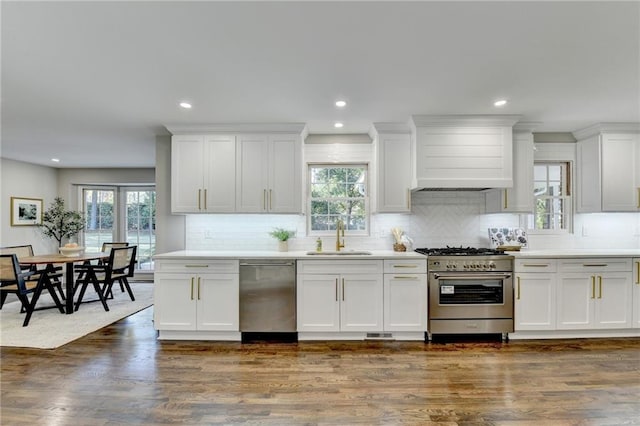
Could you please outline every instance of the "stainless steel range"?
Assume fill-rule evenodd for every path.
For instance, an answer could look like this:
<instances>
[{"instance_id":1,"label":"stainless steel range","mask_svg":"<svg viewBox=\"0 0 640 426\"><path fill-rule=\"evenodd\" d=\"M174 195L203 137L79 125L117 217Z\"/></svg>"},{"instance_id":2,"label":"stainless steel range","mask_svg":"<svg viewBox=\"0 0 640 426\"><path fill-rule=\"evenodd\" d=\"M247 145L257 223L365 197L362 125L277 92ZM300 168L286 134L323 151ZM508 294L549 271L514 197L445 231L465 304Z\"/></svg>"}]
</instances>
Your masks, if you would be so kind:
<instances>
[{"instance_id":1,"label":"stainless steel range","mask_svg":"<svg viewBox=\"0 0 640 426\"><path fill-rule=\"evenodd\" d=\"M492 249L462 248L447 248L441 249L416 249L416 252L428 255L429 297L428 328L430 334L456 334L501 333L504 339L508 339L508 333L513 331L513 257Z\"/></svg>"}]
</instances>

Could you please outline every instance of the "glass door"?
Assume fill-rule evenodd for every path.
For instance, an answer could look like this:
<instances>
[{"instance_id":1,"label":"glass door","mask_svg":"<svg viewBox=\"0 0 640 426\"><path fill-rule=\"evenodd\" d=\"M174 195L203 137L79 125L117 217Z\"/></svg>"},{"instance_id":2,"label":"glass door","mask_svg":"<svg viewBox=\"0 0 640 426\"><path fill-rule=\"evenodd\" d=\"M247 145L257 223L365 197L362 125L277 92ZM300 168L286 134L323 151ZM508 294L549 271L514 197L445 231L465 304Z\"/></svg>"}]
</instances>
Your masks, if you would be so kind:
<instances>
[{"instance_id":1,"label":"glass door","mask_svg":"<svg viewBox=\"0 0 640 426\"><path fill-rule=\"evenodd\" d=\"M138 262L137 266L137 270L144 271L153 271L153 256L155 252L155 209L156 205L155 200L156 194L154 188L146 188L142 189L138 188L124 188L124 197L126 201L126 240L129 244L138 246L137 257Z\"/></svg>"},{"instance_id":2,"label":"glass door","mask_svg":"<svg viewBox=\"0 0 640 426\"><path fill-rule=\"evenodd\" d=\"M100 252L104 242L111 242L116 240L116 232L114 213L114 207L116 196L116 188L87 188L82 189L82 194L83 204L82 208L85 213L85 217L86 221L84 233L84 240L83 244L88 252Z\"/></svg>"}]
</instances>

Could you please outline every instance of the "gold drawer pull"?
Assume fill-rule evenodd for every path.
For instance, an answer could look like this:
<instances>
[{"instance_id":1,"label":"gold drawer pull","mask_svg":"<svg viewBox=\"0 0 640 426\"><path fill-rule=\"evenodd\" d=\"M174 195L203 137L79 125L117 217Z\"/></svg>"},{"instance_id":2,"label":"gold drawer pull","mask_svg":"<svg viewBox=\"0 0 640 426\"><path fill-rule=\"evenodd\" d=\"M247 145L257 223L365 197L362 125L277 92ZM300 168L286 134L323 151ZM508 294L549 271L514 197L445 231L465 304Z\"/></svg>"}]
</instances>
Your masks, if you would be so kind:
<instances>
[{"instance_id":1,"label":"gold drawer pull","mask_svg":"<svg viewBox=\"0 0 640 426\"><path fill-rule=\"evenodd\" d=\"M416 276L395 276L392 278L396 279L405 280L416 280L419 278Z\"/></svg>"},{"instance_id":2,"label":"gold drawer pull","mask_svg":"<svg viewBox=\"0 0 640 426\"><path fill-rule=\"evenodd\" d=\"M186 264L185 267L190 268L204 268L209 267L209 265L203 264Z\"/></svg>"},{"instance_id":3,"label":"gold drawer pull","mask_svg":"<svg viewBox=\"0 0 640 426\"><path fill-rule=\"evenodd\" d=\"M550 267L550 264L523 264L524 267Z\"/></svg>"}]
</instances>

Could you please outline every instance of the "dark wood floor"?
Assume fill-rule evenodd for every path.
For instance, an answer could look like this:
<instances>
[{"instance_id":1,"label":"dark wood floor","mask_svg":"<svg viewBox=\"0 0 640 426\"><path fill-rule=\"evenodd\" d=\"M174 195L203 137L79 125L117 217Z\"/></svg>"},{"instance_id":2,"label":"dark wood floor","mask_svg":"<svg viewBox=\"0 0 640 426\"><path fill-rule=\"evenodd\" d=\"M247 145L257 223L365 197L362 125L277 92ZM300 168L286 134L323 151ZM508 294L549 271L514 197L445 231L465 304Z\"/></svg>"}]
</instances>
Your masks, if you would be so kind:
<instances>
[{"instance_id":1,"label":"dark wood floor","mask_svg":"<svg viewBox=\"0 0 640 426\"><path fill-rule=\"evenodd\" d=\"M56 350L1 348L1 425L53 425L274 424L320 424L343 425L357 424L472 425L607 425L640 424L640 340L632 339L536 341L501 343L425 343L376 342L273 344L252 344L197 342L158 342L151 323L151 308Z\"/></svg>"}]
</instances>

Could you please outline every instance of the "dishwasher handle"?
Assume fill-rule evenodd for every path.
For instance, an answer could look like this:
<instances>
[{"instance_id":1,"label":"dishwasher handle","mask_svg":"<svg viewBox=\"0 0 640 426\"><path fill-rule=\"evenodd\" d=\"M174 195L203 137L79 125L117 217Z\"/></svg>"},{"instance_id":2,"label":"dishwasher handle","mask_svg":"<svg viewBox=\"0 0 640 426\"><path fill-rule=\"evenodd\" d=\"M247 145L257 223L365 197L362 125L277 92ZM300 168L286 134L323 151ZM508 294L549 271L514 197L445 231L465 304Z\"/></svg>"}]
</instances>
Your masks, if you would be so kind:
<instances>
[{"instance_id":1,"label":"dishwasher handle","mask_svg":"<svg viewBox=\"0 0 640 426\"><path fill-rule=\"evenodd\" d=\"M271 266L275 267L286 266L294 266L294 262L271 263L262 263L244 262L240 262L239 265L242 266L266 266L271 267Z\"/></svg>"}]
</instances>

